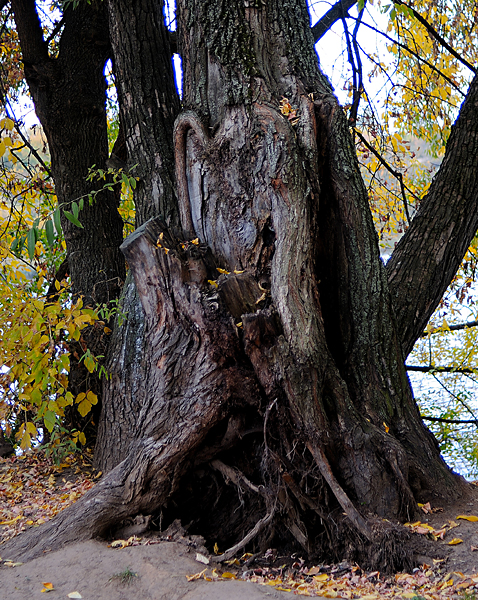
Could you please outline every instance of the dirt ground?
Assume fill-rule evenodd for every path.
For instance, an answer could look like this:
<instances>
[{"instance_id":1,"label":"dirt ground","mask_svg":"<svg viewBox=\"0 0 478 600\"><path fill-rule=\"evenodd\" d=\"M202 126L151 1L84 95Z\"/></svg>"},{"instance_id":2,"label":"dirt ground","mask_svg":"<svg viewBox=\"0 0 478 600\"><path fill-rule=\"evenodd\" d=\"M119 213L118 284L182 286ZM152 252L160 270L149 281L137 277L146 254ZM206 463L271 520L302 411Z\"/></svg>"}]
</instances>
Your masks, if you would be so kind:
<instances>
[{"instance_id":1,"label":"dirt ground","mask_svg":"<svg viewBox=\"0 0 478 600\"><path fill-rule=\"evenodd\" d=\"M44 593L50 593L52 598L82 598L86 600L136 599L169 600L261 600L290 597L294 594L319 597L339 598L436 600L444 598L478 600L478 489L471 486L469 496L448 506L430 503L423 506L420 521L408 524L411 547L421 546L421 553L417 558L417 567L410 573L401 573L385 576L377 572L368 573L349 563L308 565L299 556L281 557L272 549L262 556L221 565L205 564L207 552L201 545L201 539L191 540L179 525L167 532L142 531L142 525L134 524L116 533L114 542L92 540L70 545L56 552L47 553L25 564L14 563L0 548L0 600L24 600L44 597ZM40 455L32 455L22 459L0 459L0 542L20 534L23 529L38 526L78 498L95 484L99 476L77 461L56 466Z\"/></svg>"},{"instance_id":2,"label":"dirt ground","mask_svg":"<svg viewBox=\"0 0 478 600\"><path fill-rule=\"evenodd\" d=\"M15 567L4 567L0 569L0 596L2 600L23 600L46 599L41 589L47 589L44 583L51 583L54 587L48 598L68 598L68 593L77 592L85 600L268 600L292 596L286 592L278 591L269 586L262 586L246 581L223 580L209 582L203 579L188 582L187 577L202 571L204 566L194 560L195 553L179 543L165 542L155 545L141 545L119 549L108 548L106 543L93 540L69 546L61 550L41 557L26 564ZM124 575L128 572L137 574L129 578Z\"/></svg>"}]
</instances>

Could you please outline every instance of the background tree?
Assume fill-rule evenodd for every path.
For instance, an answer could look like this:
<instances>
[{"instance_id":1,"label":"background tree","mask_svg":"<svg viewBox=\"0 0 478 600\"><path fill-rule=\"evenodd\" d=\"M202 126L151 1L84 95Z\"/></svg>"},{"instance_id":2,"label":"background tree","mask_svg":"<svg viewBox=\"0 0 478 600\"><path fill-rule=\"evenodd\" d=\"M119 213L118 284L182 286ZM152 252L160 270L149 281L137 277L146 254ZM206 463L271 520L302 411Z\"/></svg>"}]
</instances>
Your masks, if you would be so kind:
<instances>
[{"instance_id":1,"label":"background tree","mask_svg":"<svg viewBox=\"0 0 478 600\"><path fill-rule=\"evenodd\" d=\"M171 133L171 121L179 106L169 65L169 39L156 7L140 1L131 14L121 2L110 0L108 6L127 147L143 168L137 196L140 219L164 211L140 227L123 246L142 305L145 329L138 329L137 320L123 325L109 362L128 365L129 373L107 381L99 460L112 470L96 487L54 521L7 544L8 556L30 556L68 541L104 534L121 520L138 512L183 518L226 551L224 559L251 541L260 546L291 543L311 555L327 552L390 569L408 566L411 559L400 528L376 518L409 519L417 512L417 502L439 497L450 499L466 492L466 484L445 466L433 435L424 427L409 387L404 361L451 281L476 231L476 97L478 84L473 80L450 137L443 164L385 270L381 260L367 196L346 119L317 63L306 4L301 0L231 3L220 0L181 0L178 4L178 44L183 63L183 108ZM140 94L148 80L135 75L139 65L162 74L151 85L152 94ZM151 56L152 41L142 38L141 22L156 23L154 61ZM145 107L156 137L142 131ZM171 154L176 162L175 188L171 186ZM131 290L124 302L135 302ZM151 169L150 154L158 157Z\"/></svg>"}]
</instances>

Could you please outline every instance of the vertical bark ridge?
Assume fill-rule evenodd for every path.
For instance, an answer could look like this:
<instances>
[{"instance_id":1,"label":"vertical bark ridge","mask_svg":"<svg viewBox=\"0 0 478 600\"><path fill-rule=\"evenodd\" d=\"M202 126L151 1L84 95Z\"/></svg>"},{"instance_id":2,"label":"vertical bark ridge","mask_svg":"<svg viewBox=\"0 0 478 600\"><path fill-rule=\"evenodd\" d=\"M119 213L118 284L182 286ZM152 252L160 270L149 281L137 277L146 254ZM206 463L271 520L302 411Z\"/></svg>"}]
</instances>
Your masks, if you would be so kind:
<instances>
[{"instance_id":1,"label":"vertical bark ridge","mask_svg":"<svg viewBox=\"0 0 478 600\"><path fill-rule=\"evenodd\" d=\"M128 165L139 179L134 195L137 226L160 214L172 226L178 226L179 220L175 183L172 136L174 121L181 107L174 80L169 33L164 22L164 3L145 0L132 3L122 0L109 0L108 9L121 116L128 148ZM146 345L144 335L144 317L132 276L126 282L121 302L121 310L126 316L115 327L107 364L111 379L104 384L103 412L100 420L95 457L95 465L104 472L109 471L126 457L132 442L142 435L138 419L143 399L141 383L148 377L151 350ZM114 446L109 440L115 439Z\"/></svg>"}]
</instances>

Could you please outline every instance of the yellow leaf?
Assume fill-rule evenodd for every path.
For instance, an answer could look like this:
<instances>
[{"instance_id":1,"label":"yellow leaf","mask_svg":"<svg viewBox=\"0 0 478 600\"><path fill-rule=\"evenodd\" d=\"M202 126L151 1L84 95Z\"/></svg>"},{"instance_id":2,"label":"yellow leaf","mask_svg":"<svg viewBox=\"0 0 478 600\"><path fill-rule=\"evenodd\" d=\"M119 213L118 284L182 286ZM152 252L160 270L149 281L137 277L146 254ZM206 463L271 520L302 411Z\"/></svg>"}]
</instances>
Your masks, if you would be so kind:
<instances>
[{"instance_id":1,"label":"yellow leaf","mask_svg":"<svg viewBox=\"0 0 478 600\"><path fill-rule=\"evenodd\" d=\"M226 275L230 274L230 272L226 270L221 268L217 268L217 271L222 274L226 274Z\"/></svg>"},{"instance_id":2,"label":"yellow leaf","mask_svg":"<svg viewBox=\"0 0 478 600\"><path fill-rule=\"evenodd\" d=\"M220 554L219 549L217 542L214 544L214 548L213 550L216 555Z\"/></svg>"},{"instance_id":3,"label":"yellow leaf","mask_svg":"<svg viewBox=\"0 0 478 600\"><path fill-rule=\"evenodd\" d=\"M86 399L85 399L78 404L78 411L82 417L84 417L90 412L92 404Z\"/></svg>"},{"instance_id":4,"label":"yellow leaf","mask_svg":"<svg viewBox=\"0 0 478 600\"><path fill-rule=\"evenodd\" d=\"M472 522L478 522L478 517L473 515L460 515L456 517L457 521L459 519L466 520Z\"/></svg>"},{"instance_id":5,"label":"yellow leaf","mask_svg":"<svg viewBox=\"0 0 478 600\"><path fill-rule=\"evenodd\" d=\"M384 427L387 434L389 431L389 427L384 421L383 423Z\"/></svg>"},{"instance_id":6,"label":"yellow leaf","mask_svg":"<svg viewBox=\"0 0 478 600\"><path fill-rule=\"evenodd\" d=\"M1 520L0 525L8 525L12 524L18 520L23 516L21 514L16 517L12 519L6 521L2 521Z\"/></svg>"},{"instance_id":7,"label":"yellow leaf","mask_svg":"<svg viewBox=\"0 0 478 600\"><path fill-rule=\"evenodd\" d=\"M312 577L316 581L320 582L324 582L328 580L329 578L330 577L326 574L320 574Z\"/></svg>"},{"instance_id":8,"label":"yellow leaf","mask_svg":"<svg viewBox=\"0 0 478 600\"><path fill-rule=\"evenodd\" d=\"M217 288L218 286L217 281L213 280L208 280L208 282L211 286L212 285Z\"/></svg>"},{"instance_id":9,"label":"yellow leaf","mask_svg":"<svg viewBox=\"0 0 478 600\"><path fill-rule=\"evenodd\" d=\"M4 128L9 131L13 130L14 126L14 122L12 119L8 118L5 118L0 121L0 127Z\"/></svg>"},{"instance_id":10,"label":"yellow leaf","mask_svg":"<svg viewBox=\"0 0 478 600\"><path fill-rule=\"evenodd\" d=\"M191 240L191 243L195 245L199 245L199 238L194 238L196 239Z\"/></svg>"},{"instance_id":11,"label":"yellow leaf","mask_svg":"<svg viewBox=\"0 0 478 600\"><path fill-rule=\"evenodd\" d=\"M207 568L205 569L199 573L189 576L187 574L186 577L187 581L194 581L203 578L207 570Z\"/></svg>"},{"instance_id":12,"label":"yellow leaf","mask_svg":"<svg viewBox=\"0 0 478 600\"><path fill-rule=\"evenodd\" d=\"M447 544L450 545L457 545L463 542L463 540L459 538L454 538Z\"/></svg>"},{"instance_id":13,"label":"yellow leaf","mask_svg":"<svg viewBox=\"0 0 478 600\"><path fill-rule=\"evenodd\" d=\"M42 584L44 587L45 588L40 591L44 592L47 592L53 590L54 590L54 585L50 582L42 582Z\"/></svg>"},{"instance_id":14,"label":"yellow leaf","mask_svg":"<svg viewBox=\"0 0 478 600\"><path fill-rule=\"evenodd\" d=\"M228 572L224 572L222 575L222 578L231 579L236 579L236 575L235 575L232 573Z\"/></svg>"},{"instance_id":15,"label":"yellow leaf","mask_svg":"<svg viewBox=\"0 0 478 600\"><path fill-rule=\"evenodd\" d=\"M96 405L98 401L98 399L97 395L90 390L89 390L86 395L87 399L92 405Z\"/></svg>"}]
</instances>

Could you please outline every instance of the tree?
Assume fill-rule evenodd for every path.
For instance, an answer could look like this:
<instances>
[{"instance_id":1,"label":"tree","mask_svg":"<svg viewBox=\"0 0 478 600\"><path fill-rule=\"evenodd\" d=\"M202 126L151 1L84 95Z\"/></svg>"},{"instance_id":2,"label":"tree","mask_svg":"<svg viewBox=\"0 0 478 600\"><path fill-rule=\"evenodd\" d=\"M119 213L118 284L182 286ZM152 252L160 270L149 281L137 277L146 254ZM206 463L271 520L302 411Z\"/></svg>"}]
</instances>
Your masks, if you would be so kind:
<instances>
[{"instance_id":1,"label":"tree","mask_svg":"<svg viewBox=\"0 0 478 600\"><path fill-rule=\"evenodd\" d=\"M123 300L130 320L117 328L109 350L108 367L112 374L105 386L96 461L109 472L89 493L51 522L5 545L8 556L31 556L69 541L105 534L120 521L137 513L162 514L166 521L178 516L225 551L223 559L252 541L258 546L293 544L311 556L326 553L358 559L365 565L391 569L406 567L413 558L403 543L405 533L390 522L414 517L418 502L438 498L452 499L466 493L467 484L446 467L432 434L423 426L403 364L456 271L477 229L477 80L473 80L447 144L444 161L417 213L385 268L382 263L367 196L346 118L317 62L306 4L303 0L233 3L222 0L179 0L177 42L184 66L182 111L172 82L171 41L162 16L162 3L107 0L110 30L129 164L138 164L139 181L136 196L139 229L122 245L134 281L126 284ZM35 9L32 1L13 0L14 11ZM87 235L96 236L98 221L83 224ZM77 11L98 10L80 2ZM69 4L64 16L77 14Z\"/></svg>"}]
</instances>

